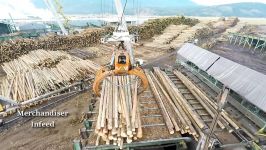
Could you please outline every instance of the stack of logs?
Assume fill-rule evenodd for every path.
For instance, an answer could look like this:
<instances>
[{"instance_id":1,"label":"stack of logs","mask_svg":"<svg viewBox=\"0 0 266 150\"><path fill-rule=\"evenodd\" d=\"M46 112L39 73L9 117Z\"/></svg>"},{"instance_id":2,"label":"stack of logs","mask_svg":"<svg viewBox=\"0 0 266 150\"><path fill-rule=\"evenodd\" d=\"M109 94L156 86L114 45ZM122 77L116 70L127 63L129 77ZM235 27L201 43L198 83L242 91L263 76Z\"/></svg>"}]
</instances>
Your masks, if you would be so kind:
<instances>
[{"instance_id":1,"label":"stack of logs","mask_svg":"<svg viewBox=\"0 0 266 150\"><path fill-rule=\"evenodd\" d=\"M96 28L88 29L81 33L72 35L66 36L53 35L45 36L35 39L18 39L1 43L0 48L0 63L6 62L19 57L20 56L28 53L33 50L41 49L58 50L64 50L64 51L76 48L86 47L94 45L100 43L100 38L104 35L108 34L112 34L114 27L107 27L102 29ZM180 25L178 24L183 24L192 26L199 22L197 21L199 20L182 17L168 17L170 18L155 19L147 22L140 26L133 26L129 27L130 33L138 33L141 39L148 39L152 37L156 34L160 34L165 28L171 24Z\"/></svg>"},{"instance_id":2,"label":"stack of logs","mask_svg":"<svg viewBox=\"0 0 266 150\"><path fill-rule=\"evenodd\" d=\"M158 76L162 82L162 83L160 83L157 77L150 71L145 70L145 73L149 81L151 89L152 90L155 97L160 108L165 122L170 134L174 134L175 130L177 132L181 132L181 134L189 133L189 134L193 135L196 140L199 136L190 119L187 114L187 109L185 109L186 105L184 105L184 102L180 99L180 95L176 93L175 89L169 80L169 79L162 75L162 72L157 70L155 71ZM163 82L164 85L162 85ZM166 86L165 88L163 87Z\"/></svg>"},{"instance_id":3,"label":"stack of logs","mask_svg":"<svg viewBox=\"0 0 266 150\"><path fill-rule=\"evenodd\" d=\"M191 135L197 140L204 135L203 131L209 128L199 116L194 110L183 96L175 85L170 79L165 72L161 71L159 68L154 68L154 73L145 69L145 73L149 81L150 87L158 103L162 113L165 122L170 134L172 134L175 132L179 132L183 134L187 133ZM204 94L182 74L176 70L174 73L185 85L198 99L201 104L206 108L212 117L216 113L217 105L212 101ZM222 113L222 118L218 122L219 126L224 128L226 127L230 132L234 131L228 125L232 126L235 129L240 129L228 115L224 110Z\"/></svg>"},{"instance_id":4,"label":"stack of logs","mask_svg":"<svg viewBox=\"0 0 266 150\"><path fill-rule=\"evenodd\" d=\"M226 31L227 28L230 28L236 25L238 22L239 21L237 17L230 17L227 19L223 18L211 23L210 24L214 31L214 33L221 33L225 31Z\"/></svg>"},{"instance_id":5,"label":"stack of logs","mask_svg":"<svg viewBox=\"0 0 266 150\"><path fill-rule=\"evenodd\" d=\"M210 27L203 23L199 23L194 26L186 29L182 31L182 33L173 40L172 41L169 45L173 48L175 49L182 46L185 42L191 42L195 39L202 39L207 37L213 34L213 32Z\"/></svg>"},{"instance_id":6,"label":"stack of logs","mask_svg":"<svg viewBox=\"0 0 266 150\"><path fill-rule=\"evenodd\" d=\"M138 80L133 76L114 76L106 78L103 82L102 90L101 92L101 96L99 100L99 110L96 127L95 128L95 132L97 135L96 146L103 142L109 145L109 144L118 145L122 149L124 142L130 143L134 140L142 138L142 131L140 118L140 114L138 104L137 90L138 86Z\"/></svg>"},{"instance_id":7,"label":"stack of logs","mask_svg":"<svg viewBox=\"0 0 266 150\"><path fill-rule=\"evenodd\" d=\"M34 98L41 95L46 93L69 85L76 81L88 78L92 78L95 72L99 67L98 65L89 60L83 60L79 58L71 56L65 52L61 51L52 51L39 50L33 51L30 54L22 56L19 58L7 63L3 63L2 67L6 74L1 80L2 84L0 86L0 95L15 100L19 102Z\"/></svg>"},{"instance_id":8,"label":"stack of logs","mask_svg":"<svg viewBox=\"0 0 266 150\"><path fill-rule=\"evenodd\" d=\"M181 34L182 34L182 31L190 27L186 25L171 25L167 27L163 32L164 33L158 36L153 37L154 40L152 42L148 43L145 44L145 46L160 48L168 48L170 43L174 40Z\"/></svg>"},{"instance_id":9,"label":"stack of logs","mask_svg":"<svg viewBox=\"0 0 266 150\"><path fill-rule=\"evenodd\" d=\"M154 19L148 20L148 21L139 26L129 26L129 28L128 29L131 34L136 33L138 33L141 39L147 39L151 38L156 35L162 34L163 31L170 25L184 25L193 26L199 22L200 21L196 19L186 18L182 16L183 17L173 17ZM112 27L106 27L104 28L105 34L110 34L113 32L114 28Z\"/></svg>"},{"instance_id":10,"label":"stack of logs","mask_svg":"<svg viewBox=\"0 0 266 150\"><path fill-rule=\"evenodd\" d=\"M147 39L151 38L155 35L158 35L162 33L168 26L172 24L175 25L182 25L180 24L186 25L193 26L199 22L197 19L194 19L186 18L182 16L183 17L175 17L163 18L151 20L145 23L138 28L138 32L137 33L139 33L141 39ZM132 33L136 33L135 32L132 31ZM130 27L129 29L131 29Z\"/></svg>"},{"instance_id":11,"label":"stack of logs","mask_svg":"<svg viewBox=\"0 0 266 150\"><path fill-rule=\"evenodd\" d=\"M95 28L93 31L76 34L75 35L63 36L55 35L45 36L35 39L18 39L11 41L6 41L0 44L0 63L10 61L24 54L28 54L30 51L39 49L54 50L64 50L64 51L76 48L86 47L94 45L100 42L100 39L103 33L103 31L104 30Z\"/></svg>"}]
</instances>

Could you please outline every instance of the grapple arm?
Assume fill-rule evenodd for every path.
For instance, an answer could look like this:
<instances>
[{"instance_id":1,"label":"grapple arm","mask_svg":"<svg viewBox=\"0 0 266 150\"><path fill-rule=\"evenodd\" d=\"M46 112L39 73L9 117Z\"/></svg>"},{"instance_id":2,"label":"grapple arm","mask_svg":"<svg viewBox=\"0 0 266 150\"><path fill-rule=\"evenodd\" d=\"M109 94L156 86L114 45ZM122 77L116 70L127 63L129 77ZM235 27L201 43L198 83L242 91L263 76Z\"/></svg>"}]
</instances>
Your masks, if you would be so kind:
<instances>
[{"instance_id":1,"label":"grapple arm","mask_svg":"<svg viewBox=\"0 0 266 150\"><path fill-rule=\"evenodd\" d=\"M98 96L100 96L100 92L99 87L101 83L105 78L109 76L116 75L114 72L115 71L106 71L103 69L102 69L98 71L96 75L95 80L93 84L93 89L94 93ZM148 81L146 77L146 76L141 69L141 68L138 67L128 71L128 75L133 75L137 76L141 79L142 83L143 90L145 90L148 86Z\"/></svg>"},{"instance_id":2,"label":"grapple arm","mask_svg":"<svg viewBox=\"0 0 266 150\"><path fill-rule=\"evenodd\" d=\"M146 76L142 70L141 68L137 67L131 70L129 70L128 74L130 75L134 75L139 77L141 79L142 83L143 90L146 90L148 86L148 81Z\"/></svg>"},{"instance_id":3,"label":"grapple arm","mask_svg":"<svg viewBox=\"0 0 266 150\"><path fill-rule=\"evenodd\" d=\"M100 94L99 88L100 84L105 78L114 74L113 71L104 71L104 69L100 69L96 74L94 83L93 84L93 90L96 95L99 96Z\"/></svg>"}]
</instances>

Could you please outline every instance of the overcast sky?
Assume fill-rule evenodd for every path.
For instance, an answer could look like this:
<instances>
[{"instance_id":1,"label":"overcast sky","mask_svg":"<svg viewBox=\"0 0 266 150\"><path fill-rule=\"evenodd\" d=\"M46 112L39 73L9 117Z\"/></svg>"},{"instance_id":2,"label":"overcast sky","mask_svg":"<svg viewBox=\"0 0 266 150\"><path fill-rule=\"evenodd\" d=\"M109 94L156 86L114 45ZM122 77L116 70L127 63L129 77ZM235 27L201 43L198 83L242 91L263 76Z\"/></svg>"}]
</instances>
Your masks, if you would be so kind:
<instances>
[{"instance_id":1,"label":"overcast sky","mask_svg":"<svg viewBox=\"0 0 266 150\"><path fill-rule=\"evenodd\" d=\"M48 19L52 16L51 12L47 9L43 1L44 0L0 0L0 8L1 12L0 15L0 19L9 18L8 12L9 13L14 17L12 18L25 18L28 16L38 16L44 19ZM266 5L266 0L174 0L149 0L138 0L142 5L143 7L148 6L165 7L180 6L178 7L186 6L197 5L195 4L209 6L214 5L227 4L231 3L248 2L258 2L265 3ZM83 6L84 3L91 3L97 1L97 2L96 5L98 5L97 3L101 2L98 0L62 0L64 4L64 8L69 7L67 6L69 3L70 7L72 7L71 2L73 5L73 1L78 3L75 5L80 5L79 4ZM101 0L107 3L111 2L113 0ZM133 0L128 0L128 4L129 3L133 2ZM151 3L155 1L157 1L157 3ZM86 9L90 9L88 8L83 8ZM91 6L90 4L87 5ZM100 5L99 8L101 7Z\"/></svg>"}]
</instances>

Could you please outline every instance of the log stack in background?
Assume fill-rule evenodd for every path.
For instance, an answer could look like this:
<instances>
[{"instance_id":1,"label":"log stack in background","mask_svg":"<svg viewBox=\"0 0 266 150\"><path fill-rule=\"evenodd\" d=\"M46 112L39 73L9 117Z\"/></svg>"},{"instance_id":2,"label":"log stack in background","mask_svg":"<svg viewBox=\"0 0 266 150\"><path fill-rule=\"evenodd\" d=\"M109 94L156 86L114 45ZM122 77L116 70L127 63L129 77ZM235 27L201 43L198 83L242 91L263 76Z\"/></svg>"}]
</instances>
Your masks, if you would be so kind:
<instances>
[{"instance_id":1,"label":"log stack in background","mask_svg":"<svg viewBox=\"0 0 266 150\"><path fill-rule=\"evenodd\" d=\"M161 34L168 26L172 24L173 25L179 25L181 24L186 25L193 26L199 22L200 21L196 19L186 18L182 16L183 17L176 17L162 18L158 19L150 20L146 22L138 28L134 28L137 29L140 37L142 39L147 39L151 38L155 35ZM129 28L130 32L134 33L134 32L133 28Z\"/></svg>"},{"instance_id":2,"label":"log stack in background","mask_svg":"<svg viewBox=\"0 0 266 150\"><path fill-rule=\"evenodd\" d=\"M215 34L224 32L225 30L226 32L226 29L233 27L239 22L239 19L236 17L229 17L228 19L222 18L224 19L220 19L217 21L211 22L210 25L213 29Z\"/></svg>"},{"instance_id":3,"label":"log stack in background","mask_svg":"<svg viewBox=\"0 0 266 150\"><path fill-rule=\"evenodd\" d=\"M10 61L24 54L26 54L33 50L41 49L52 50L69 50L74 48L78 48L91 46L100 43L100 38L105 35L112 34L114 27L106 27L102 29L98 28L91 28L87 29L80 33L72 35L67 36L63 36L53 35L40 37L36 39L19 39L12 41L6 41L0 44L0 63ZM137 26L133 26L129 27L130 33L138 33L141 39L148 39L152 37L157 34L161 34L164 29L171 24L177 25L181 24L188 25L192 26L199 22L197 19L193 19L182 17L171 17L167 18L155 19L145 22L143 25Z\"/></svg>"},{"instance_id":4,"label":"log stack in background","mask_svg":"<svg viewBox=\"0 0 266 150\"><path fill-rule=\"evenodd\" d=\"M102 144L103 142L108 145L110 144L117 145L122 149L124 142L129 143L142 137L142 132L138 102L137 92L138 84L137 78L133 76L113 76L105 79L102 86L101 96L99 100L99 111L97 119L96 127L95 128L95 132L98 136L96 141L96 145Z\"/></svg>"},{"instance_id":5,"label":"log stack in background","mask_svg":"<svg viewBox=\"0 0 266 150\"><path fill-rule=\"evenodd\" d=\"M165 49L163 48L169 49L169 44L174 40L181 34L182 34L183 30L185 30L190 27L186 25L169 25L163 32L163 34L153 37L154 40L152 42L146 43L144 45L149 47L153 47L160 48Z\"/></svg>"},{"instance_id":6,"label":"log stack in background","mask_svg":"<svg viewBox=\"0 0 266 150\"><path fill-rule=\"evenodd\" d=\"M19 57L20 56L28 53L31 51L39 49L54 50L69 50L75 48L87 47L95 44L99 43L103 32L103 31L104 30L95 28L95 29L87 31L86 30L83 32L78 34L66 36L53 35L47 36L43 36L36 39L19 39L12 41L6 41L0 44L0 63L7 62Z\"/></svg>"},{"instance_id":7,"label":"log stack in background","mask_svg":"<svg viewBox=\"0 0 266 150\"><path fill-rule=\"evenodd\" d=\"M199 23L195 25L182 31L182 33L173 40L171 41L173 42L169 43L169 46L175 49L182 46L185 42L192 42L196 39L201 39L206 38L211 35L213 34L213 32L210 27L203 23Z\"/></svg>"},{"instance_id":8,"label":"log stack in background","mask_svg":"<svg viewBox=\"0 0 266 150\"><path fill-rule=\"evenodd\" d=\"M94 76L94 72L100 67L98 65L89 60L83 60L79 58L70 55L63 51L54 51L36 50L38 51L33 51L14 60L3 64L2 67L6 75L0 79L2 83L0 86L0 95L20 102L31 99L51 91L65 87L73 83L73 82L92 77Z\"/></svg>"}]
</instances>

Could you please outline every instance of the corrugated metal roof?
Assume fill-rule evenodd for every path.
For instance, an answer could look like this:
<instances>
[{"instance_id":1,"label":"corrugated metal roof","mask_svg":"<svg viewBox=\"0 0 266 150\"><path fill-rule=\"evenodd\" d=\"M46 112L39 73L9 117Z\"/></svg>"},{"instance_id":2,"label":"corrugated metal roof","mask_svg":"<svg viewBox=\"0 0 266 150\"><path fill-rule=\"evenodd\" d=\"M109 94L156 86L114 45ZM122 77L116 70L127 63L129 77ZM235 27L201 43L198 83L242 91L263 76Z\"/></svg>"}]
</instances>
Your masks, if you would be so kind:
<instances>
[{"instance_id":1,"label":"corrugated metal roof","mask_svg":"<svg viewBox=\"0 0 266 150\"><path fill-rule=\"evenodd\" d=\"M212 76L216 79L223 83L243 97L248 101L256 106L262 110L266 112L266 75L263 74L244 66L222 57L218 55L220 58L216 61L208 66L205 63L209 61L212 62L215 55L207 50L201 49L209 53L199 53L199 49L197 46L190 44L185 44L183 49L189 49L190 54L182 52L178 53L183 57L192 62L196 65L203 70L206 70L206 66L208 68L207 73ZM190 57L194 55L200 55L196 57ZM211 59L209 60L205 60L203 59ZM204 60L202 61L202 62L199 60Z\"/></svg>"},{"instance_id":2,"label":"corrugated metal roof","mask_svg":"<svg viewBox=\"0 0 266 150\"><path fill-rule=\"evenodd\" d=\"M185 44L185 45L181 47L181 48L178 52L178 54L182 56L186 59L198 65L198 67L202 69L202 70L206 70L221 56L219 56L215 54L205 50L192 44L188 43Z\"/></svg>"},{"instance_id":3,"label":"corrugated metal roof","mask_svg":"<svg viewBox=\"0 0 266 150\"><path fill-rule=\"evenodd\" d=\"M208 73L221 82L229 87L236 92L242 96L250 102L264 111L266 111L266 75L263 74L241 65L227 59L223 58L221 58L207 71Z\"/></svg>"}]
</instances>

